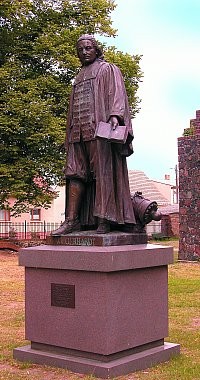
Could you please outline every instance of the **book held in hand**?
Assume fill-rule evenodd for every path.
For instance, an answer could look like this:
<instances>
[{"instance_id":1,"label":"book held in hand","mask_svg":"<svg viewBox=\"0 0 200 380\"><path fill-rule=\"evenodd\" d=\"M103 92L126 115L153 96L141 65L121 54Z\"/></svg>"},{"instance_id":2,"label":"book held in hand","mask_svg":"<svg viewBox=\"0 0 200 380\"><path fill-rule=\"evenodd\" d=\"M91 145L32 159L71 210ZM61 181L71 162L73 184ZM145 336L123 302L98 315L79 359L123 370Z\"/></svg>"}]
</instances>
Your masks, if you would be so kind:
<instances>
[{"instance_id":1,"label":"book held in hand","mask_svg":"<svg viewBox=\"0 0 200 380\"><path fill-rule=\"evenodd\" d=\"M118 143L124 144L126 142L128 134L128 130L127 126L124 126L118 125L115 130L113 130L110 123L102 122L100 122L97 127L95 134L95 135L96 138L100 138L108 140L109 142Z\"/></svg>"}]
</instances>

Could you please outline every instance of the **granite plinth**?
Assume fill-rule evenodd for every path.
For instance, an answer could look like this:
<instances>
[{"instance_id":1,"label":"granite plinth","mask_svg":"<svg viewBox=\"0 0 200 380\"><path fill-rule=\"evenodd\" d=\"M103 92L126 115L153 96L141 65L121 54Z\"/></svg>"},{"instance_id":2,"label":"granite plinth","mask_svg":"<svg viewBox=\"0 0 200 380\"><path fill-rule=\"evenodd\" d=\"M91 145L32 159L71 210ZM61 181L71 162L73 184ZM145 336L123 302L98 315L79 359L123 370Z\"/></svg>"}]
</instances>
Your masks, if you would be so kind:
<instances>
[{"instance_id":1,"label":"granite plinth","mask_svg":"<svg viewBox=\"0 0 200 380\"><path fill-rule=\"evenodd\" d=\"M18 348L14 350L14 357L21 360L67 368L75 372L86 373L92 373L100 377L113 377L147 367L156 363L167 360L173 355L179 352L179 345L164 343L164 337L168 336L168 264L173 262L173 248L148 244L140 245L112 246L54 246L48 245L22 249L19 254L20 265L24 265L26 286L25 295L25 331L26 339L31 340L31 347Z\"/></svg>"},{"instance_id":2,"label":"granite plinth","mask_svg":"<svg viewBox=\"0 0 200 380\"><path fill-rule=\"evenodd\" d=\"M135 269L161 266L165 266L173 262L173 248L165 246L149 244L141 244L139 245L112 246L102 247L98 246L94 247L79 246L43 245L34 247L22 248L19 254L19 265L31 268L42 268L66 270L70 270L102 272L110 272L131 270Z\"/></svg>"},{"instance_id":3,"label":"granite plinth","mask_svg":"<svg viewBox=\"0 0 200 380\"><path fill-rule=\"evenodd\" d=\"M119 357L108 362L104 362L100 360L95 360L92 358L61 354L43 349L44 350L33 349L30 345L18 348L14 350L14 358L15 358L21 361L32 362L41 365L45 365L64 368L76 373L87 374L91 374L98 377L106 379L112 378L148 368L160 363L168 361L173 357L180 353L180 346L177 344L169 343L165 342L164 344L157 347L144 350L141 352L129 354L125 356Z\"/></svg>"},{"instance_id":4,"label":"granite plinth","mask_svg":"<svg viewBox=\"0 0 200 380\"><path fill-rule=\"evenodd\" d=\"M147 237L146 233L134 233L116 232L112 232L105 234L98 234L93 231L81 231L83 232L71 233L66 235L62 235L48 236L45 242L49 245L55 245L78 246L111 246L145 244L147 243Z\"/></svg>"}]
</instances>

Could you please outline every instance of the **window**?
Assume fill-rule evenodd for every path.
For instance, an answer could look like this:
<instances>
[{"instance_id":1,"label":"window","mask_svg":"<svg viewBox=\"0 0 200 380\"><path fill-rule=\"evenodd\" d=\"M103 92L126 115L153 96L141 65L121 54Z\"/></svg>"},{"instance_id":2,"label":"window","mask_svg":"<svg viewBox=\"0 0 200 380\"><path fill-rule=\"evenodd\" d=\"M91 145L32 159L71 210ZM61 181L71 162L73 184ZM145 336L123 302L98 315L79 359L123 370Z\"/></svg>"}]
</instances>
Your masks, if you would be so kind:
<instances>
[{"instance_id":1,"label":"window","mask_svg":"<svg viewBox=\"0 0 200 380\"><path fill-rule=\"evenodd\" d=\"M33 221L40 221L41 211L40 209L33 209L31 210L30 211L30 220Z\"/></svg>"},{"instance_id":2,"label":"window","mask_svg":"<svg viewBox=\"0 0 200 380\"><path fill-rule=\"evenodd\" d=\"M10 219L10 215L9 211L1 209L0 210L0 220L3 221L9 221Z\"/></svg>"}]
</instances>

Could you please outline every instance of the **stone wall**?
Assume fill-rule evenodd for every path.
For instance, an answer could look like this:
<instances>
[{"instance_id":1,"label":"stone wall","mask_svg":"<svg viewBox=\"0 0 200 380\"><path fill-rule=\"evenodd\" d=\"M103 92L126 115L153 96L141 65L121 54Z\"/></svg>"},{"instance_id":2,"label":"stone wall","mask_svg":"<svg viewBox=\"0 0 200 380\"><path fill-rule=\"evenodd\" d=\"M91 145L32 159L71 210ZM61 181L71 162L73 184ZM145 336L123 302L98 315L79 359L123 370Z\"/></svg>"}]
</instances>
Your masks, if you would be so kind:
<instances>
[{"instance_id":1,"label":"stone wall","mask_svg":"<svg viewBox=\"0 0 200 380\"><path fill-rule=\"evenodd\" d=\"M200 109L196 113L196 119L192 119L190 122L190 128L184 130L184 136L177 139L178 141L179 176L179 213L180 225L179 232L180 236L179 245L179 260L200 260Z\"/></svg>"},{"instance_id":2,"label":"stone wall","mask_svg":"<svg viewBox=\"0 0 200 380\"><path fill-rule=\"evenodd\" d=\"M179 235L179 213L172 213L168 214L164 214L162 215L161 224L161 232L164 236L171 237L178 237Z\"/></svg>"}]
</instances>

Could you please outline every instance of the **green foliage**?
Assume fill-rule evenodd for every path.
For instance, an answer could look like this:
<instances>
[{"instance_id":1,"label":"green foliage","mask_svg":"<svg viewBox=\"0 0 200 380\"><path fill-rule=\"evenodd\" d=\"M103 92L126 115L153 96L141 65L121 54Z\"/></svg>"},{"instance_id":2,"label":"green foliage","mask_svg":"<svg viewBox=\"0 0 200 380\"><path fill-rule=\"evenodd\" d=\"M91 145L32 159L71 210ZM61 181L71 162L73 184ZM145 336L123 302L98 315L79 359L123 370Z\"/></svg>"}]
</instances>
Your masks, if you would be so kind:
<instances>
[{"instance_id":1,"label":"green foliage","mask_svg":"<svg viewBox=\"0 0 200 380\"><path fill-rule=\"evenodd\" d=\"M0 126L0 145L1 155L0 178L0 208L10 208L8 197L12 196L17 199L12 210L16 214L28 209L30 205L48 207L52 199L57 194L50 190L50 186L61 183L63 179L62 169L65 159L64 145L67 109L72 80L76 74L79 67L79 61L76 55L76 40L82 33L96 33L100 35L114 36L116 31L112 27L110 13L115 7L114 1L108 0L60 0L56 1L48 0L5 0L0 6L0 42L1 46L0 59L1 103ZM114 62L121 68L125 78L131 106L132 116L137 110L139 101L135 95L141 75L139 64L140 56L134 57L118 52L113 47L106 50L107 59Z\"/></svg>"},{"instance_id":2,"label":"green foliage","mask_svg":"<svg viewBox=\"0 0 200 380\"><path fill-rule=\"evenodd\" d=\"M139 63L141 58L142 57L138 55L132 56L129 54L125 54L120 51L117 51L115 47L111 46L113 47L109 47L105 53L105 58L106 60L115 64L119 67L123 75L124 80L129 100L130 109L132 117L139 111L139 107L140 101L136 94L140 82L143 75L140 69Z\"/></svg>"},{"instance_id":3,"label":"green foliage","mask_svg":"<svg viewBox=\"0 0 200 380\"><path fill-rule=\"evenodd\" d=\"M195 128L196 127L192 126L191 127L184 129L183 136L184 137L190 136L194 136L195 132Z\"/></svg>"},{"instance_id":4,"label":"green foliage","mask_svg":"<svg viewBox=\"0 0 200 380\"><path fill-rule=\"evenodd\" d=\"M195 124L193 120L191 120L190 123L190 127L185 129L184 128L183 137L191 136L194 136L195 134L196 125Z\"/></svg>"}]
</instances>

